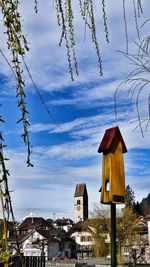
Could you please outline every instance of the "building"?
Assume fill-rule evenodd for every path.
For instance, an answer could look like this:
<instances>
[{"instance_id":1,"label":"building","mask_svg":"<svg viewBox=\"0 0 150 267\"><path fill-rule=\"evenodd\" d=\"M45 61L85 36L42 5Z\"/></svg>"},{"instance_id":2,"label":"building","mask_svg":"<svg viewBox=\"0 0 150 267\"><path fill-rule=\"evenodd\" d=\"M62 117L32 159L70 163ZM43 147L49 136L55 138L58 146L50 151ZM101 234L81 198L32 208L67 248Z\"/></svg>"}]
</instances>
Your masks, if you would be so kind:
<instances>
[{"instance_id":1,"label":"building","mask_svg":"<svg viewBox=\"0 0 150 267\"><path fill-rule=\"evenodd\" d=\"M31 224L31 228L27 231L18 235L18 240L21 253L25 256L29 256L29 257L33 256L38 257L42 255L45 255L46 260L53 260L58 259L71 258L72 256L72 247L74 244L74 240L71 239L65 230L61 229L49 228L37 228L39 227L33 228ZM16 252L16 243L14 239L13 237L13 239L9 239L9 244L10 252L13 254L17 253Z\"/></svg>"},{"instance_id":2,"label":"building","mask_svg":"<svg viewBox=\"0 0 150 267\"><path fill-rule=\"evenodd\" d=\"M70 232L69 231L72 227L74 223L73 222L71 219L67 218L62 217L64 218L55 220L54 225L56 228L60 228L65 230L66 232Z\"/></svg>"},{"instance_id":3,"label":"building","mask_svg":"<svg viewBox=\"0 0 150 267\"><path fill-rule=\"evenodd\" d=\"M132 229L133 229L132 234L132 239L129 243L127 238L126 242L122 245L122 254L127 261L131 261L135 264L140 263L145 263L149 264L150 262L150 239L149 241L150 230L149 225L150 227L150 214L145 215L147 216L140 216L134 221Z\"/></svg>"},{"instance_id":4,"label":"building","mask_svg":"<svg viewBox=\"0 0 150 267\"><path fill-rule=\"evenodd\" d=\"M24 256L38 256L45 255L46 259L49 260L56 258L60 259L66 257L71 257L71 239L66 235L65 231L60 229L48 230L42 230L34 229L36 230L32 230L25 234L21 236L19 236L19 242L21 250Z\"/></svg>"},{"instance_id":5,"label":"building","mask_svg":"<svg viewBox=\"0 0 150 267\"><path fill-rule=\"evenodd\" d=\"M86 185L85 183L81 184L77 184L76 187L74 197L74 207L75 223L76 223L80 221L84 221L88 219L88 197Z\"/></svg>"},{"instance_id":6,"label":"building","mask_svg":"<svg viewBox=\"0 0 150 267\"><path fill-rule=\"evenodd\" d=\"M53 229L54 227L47 221L43 218L41 217L37 217L34 216L30 217L26 217L24 221L23 219L23 222L19 225L17 229L18 235L24 234L33 229Z\"/></svg>"},{"instance_id":7,"label":"building","mask_svg":"<svg viewBox=\"0 0 150 267\"><path fill-rule=\"evenodd\" d=\"M76 245L74 249L76 250L73 252L72 253L76 255L77 259L88 258L93 256L93 250L92 246L94 245L94 242L91 229L90 228L90 227L84 225L84 222L80 221L78 223L74 224L70 231L70 237L74 240Z\"/></svg>"}]
</instances>

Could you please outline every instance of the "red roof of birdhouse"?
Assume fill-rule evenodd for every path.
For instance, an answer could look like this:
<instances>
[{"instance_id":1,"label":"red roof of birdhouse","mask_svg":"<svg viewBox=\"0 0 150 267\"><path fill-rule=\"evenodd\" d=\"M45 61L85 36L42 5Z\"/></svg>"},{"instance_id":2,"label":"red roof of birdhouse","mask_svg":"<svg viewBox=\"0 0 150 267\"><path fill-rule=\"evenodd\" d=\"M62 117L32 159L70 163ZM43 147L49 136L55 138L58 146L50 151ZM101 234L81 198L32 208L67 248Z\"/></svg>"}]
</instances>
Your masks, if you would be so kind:
<instances>
[{"instance_id":1,"label":"red roof of birdhouse","mask_svg":"<svg viewBox=\"0 0 150 267\"><path fill-rule=\"evenodd\" d=\"M122 146L122 151L123 153L127 152L127 149L123 139L120 131L118 126L115 127L111 128L106 130L104 136L100 145L98 149L98 152L101 153L101 152L105 153L114 152L116 149L120 141Z\"/></svg>"}]
</instances>

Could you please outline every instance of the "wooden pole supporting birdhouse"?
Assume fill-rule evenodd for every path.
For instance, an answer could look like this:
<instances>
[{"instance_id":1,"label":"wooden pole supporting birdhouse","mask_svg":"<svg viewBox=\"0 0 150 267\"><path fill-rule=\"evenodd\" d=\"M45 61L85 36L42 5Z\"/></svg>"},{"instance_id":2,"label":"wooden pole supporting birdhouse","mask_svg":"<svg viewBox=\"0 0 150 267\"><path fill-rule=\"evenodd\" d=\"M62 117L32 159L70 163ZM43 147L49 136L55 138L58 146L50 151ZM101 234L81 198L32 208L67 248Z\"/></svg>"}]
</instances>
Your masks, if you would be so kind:
<instances>
[{"instance_id":1,"label":"wooden pole supporting birdhouse","mask_svg":"<svg viewBox=\"0 0 150 267\"><path fill-rule=\"evenodd\" d=\"M102 185L100 190L101 194L101 203L106 204L110 204L111 208L111 267L116 267L116 204L123 204L125 201L125 185L124 164L123 153L128 152L118 126L111 128L106 130L103 138L98 150L99 153L103 152L102 165Z\"/></svg>"}]
</instances>

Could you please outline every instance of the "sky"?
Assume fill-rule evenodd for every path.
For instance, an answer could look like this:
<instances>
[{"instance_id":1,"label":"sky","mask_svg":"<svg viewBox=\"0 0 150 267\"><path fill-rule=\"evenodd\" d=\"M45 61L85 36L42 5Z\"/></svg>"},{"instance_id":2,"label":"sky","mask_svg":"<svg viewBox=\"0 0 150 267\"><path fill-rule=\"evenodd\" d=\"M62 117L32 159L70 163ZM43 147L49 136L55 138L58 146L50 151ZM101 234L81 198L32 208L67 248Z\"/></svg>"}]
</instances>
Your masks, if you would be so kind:
<instances>
[{"instance_id":1,"label":"sky","mask_svg":"<svg viewBox=\"0 0 150 267\"><path fill-rule=\"evenodd\" d=\"M124 156L126 183L134 190L136 201L140 201L150 193L150 166L149 128L144 129L144 138L136 122L137 116L135 103L136 97L130 100L129 85L121 85L117 95L117 120L114 109L114 98L115 92L120 83L124 81L127 76L134 68L130 61L119 51L126 52L126 44L122 5L122 1L116 0L112 5L110 0L105 0L110 43L106 43L104 31L101 7L97 0L93 1L96 18L97 35L103 64L103 78L99 74L96 53L91 41L90 33L80 18L78 6L74 5L74 24L79 75L72 81L69 74L65 43L59 48L59 41L61 33L56 21L56 16L53 1L39 1L37 15L34 11L34 1L22 1L20 12L22 16L23 30L29 43L30 50L26 56L26 62L45 103L53 115L53 120L47 113L25 69L24 76L26 83L28 118L30 122L30 140L32 147L31 159L34 167L26 167L26 150L20 135L22 130L20 125L16 124L20 116L16 103L15 82L11 71L4 58L0 54L0 87L1 113L6 123L1 125L1 130L7 146L4 153L10 159L5 163L10 172L9 181L9 188L11 192L12 203L16 220L23 218L31 213L46 218L60 218L65 217L74 219L73 203L76 183L86 183L89 199L89 211L92 212L94 203L100 203L100 196L99 189L101 185L102 157L97 151L106 129L119 125L120 129L128 151ZM126 0L126 10L128 25L128 32L129 50L131 54L136 52L138 39L137 35L132 1ZM138 21L141 32L141 39L145 37L148 31L149 22L140 28L144 21L148 19L148 0L144 0L143 5L143 14ZM147 115L147 104L148 90L144 90L140 96L140 113L144 119ZM1 21L0 28L1 48L8 60L10 60L10 53L7 49L5 31Z\"/></svg>"}]
</instances>

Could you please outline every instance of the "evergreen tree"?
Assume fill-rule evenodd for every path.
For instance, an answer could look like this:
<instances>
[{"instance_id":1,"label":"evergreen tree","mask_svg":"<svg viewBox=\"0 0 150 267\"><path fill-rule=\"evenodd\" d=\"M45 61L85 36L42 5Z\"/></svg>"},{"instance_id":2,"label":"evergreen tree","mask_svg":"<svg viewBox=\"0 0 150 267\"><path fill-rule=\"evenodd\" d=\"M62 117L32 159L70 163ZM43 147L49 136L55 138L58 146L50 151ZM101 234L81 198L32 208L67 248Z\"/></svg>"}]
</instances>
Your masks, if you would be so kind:
<instances>
[{"instance_id":1,"label":"evergreen tree","mask_svg":"<svg viewBox=\"0 0 150 267\"><path fill-rule=\"evenodd\" d=\"M131 188L130 185L127 185L126 187L125 202L125 207L131 209L135 210L134 209L135 205L135 197L134 192Z\"/></svg>"},{"instance_id":2,"label":"evergreen tree","mask_svg":"<svg viewBox=\"0 0 150 267\"><path fill-rule=\"evenodd\" d=\"M135 212L138 216L141 215L142 215L142 211L140 205L141 204L137 201L134 206L134 210Z\"/></svg>"}]
</instances>

